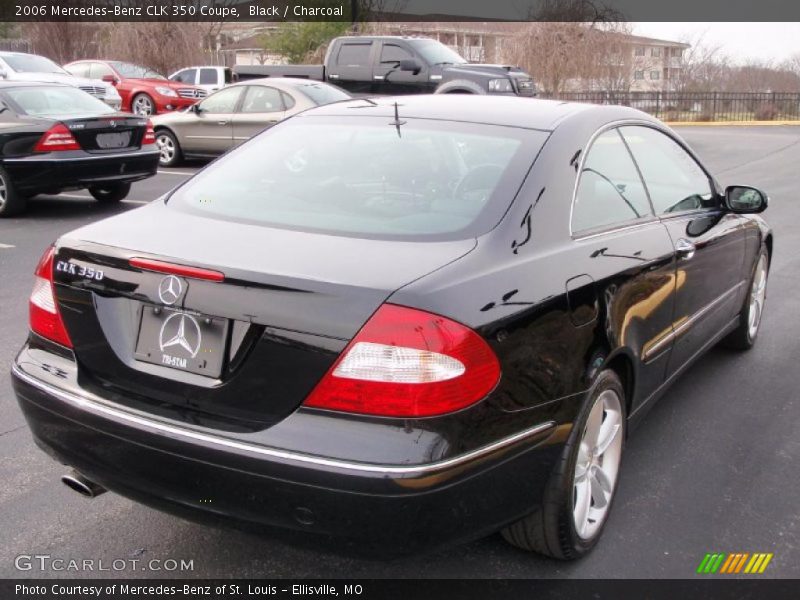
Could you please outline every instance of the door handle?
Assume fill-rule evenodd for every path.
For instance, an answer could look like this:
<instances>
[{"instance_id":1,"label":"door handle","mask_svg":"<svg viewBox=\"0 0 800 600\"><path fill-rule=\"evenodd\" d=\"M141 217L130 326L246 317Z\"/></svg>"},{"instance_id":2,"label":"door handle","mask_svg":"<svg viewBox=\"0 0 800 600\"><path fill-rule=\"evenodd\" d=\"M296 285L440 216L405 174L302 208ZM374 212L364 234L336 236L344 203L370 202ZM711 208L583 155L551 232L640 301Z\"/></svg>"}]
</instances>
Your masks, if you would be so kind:
<instances>
[{"instance_id":1,"label":"door handle","mask_svg":"<svg viewBox=\"0 0 800 600\"><path fill-rule=\"evenodd\" d=\"M679 259L688 260L692 258L696 252L696 248L695 244L684 238L677 239L675 246L676 254Z\"/></svg>"},{"instance_id":2,"label":"door handle","mask_svg":"<svg viewBox=\"0 0 800 600\"><path fill-rule=\"evenodd\" d=\"M217 122L219 123L217 124L221 125L225 125L229 123L229 121L227 120L221 120Z\"/></svg>"},{"instance_id":3,"label":"door handle","mask_svg":"<svg viewBox=\"0 0 800 600\"><path fill-rule=\"evenodd\" d=\"M373 78L375 80L380 80L380 81L384 80L385 77L381 75L374 75Z\"/></svg>"}]
</instances>

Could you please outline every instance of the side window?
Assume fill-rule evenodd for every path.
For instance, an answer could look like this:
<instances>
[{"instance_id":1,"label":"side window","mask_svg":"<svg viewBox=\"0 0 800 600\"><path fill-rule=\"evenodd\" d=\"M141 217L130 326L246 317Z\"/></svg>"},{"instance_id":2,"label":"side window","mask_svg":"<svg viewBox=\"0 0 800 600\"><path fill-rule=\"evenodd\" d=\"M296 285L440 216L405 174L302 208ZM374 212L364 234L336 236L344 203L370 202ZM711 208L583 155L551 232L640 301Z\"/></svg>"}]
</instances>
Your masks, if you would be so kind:
<instances>
[{"instance_id":1,"label":"side window","mask_svg":"<svg viewBox=\"0 0 800 600\"><path fill-rule=\"evenodd\" d=\"M391 66L397 64L402 60L413 59L413 55L411 53L397 45L393 44L384 43L381 50L380 63L383 65L389 65Z\"/></svg>"},{"instance_id":2,"label":"side window","mask_svg":"<svg viewBox=\"0 0 800 600\"><path fill-rule=\"evenodd\" d=\"M200 70L199 85L216 85L218 81L217 69L211 69L205 68Z\"/></svg>"},{"instance_id":3,"label":"side window","mask_svg":"<svg viewBox=\"0 0 800 600\"><path fill-rule=\"evenodd\" d=\"M189 84L194 84L195 81L196 71L195 69L186 69L181 71L174 76L173 80L177 82Z\"/></svg>"},{"instance_id":4,"label":"side window","mask_svg":"<svg viewBox=\"0 0 800 600\"><path fill-rule=\"evenodd\" d=\"M106 65L102 63L98 63L94 62L96 63L91 63L90 74L91 79L101 79L106 76L114 76L114 73L112 69Z\"/></svg>"},{"instance_id":5,"label":"side window","mask_svg":"<svg viewBox=\"0 0 800 600\"><path fill-rule=\"evenodd\" d=\"M354 67L370 65L369 58L371 47L371 43L343 43L339 50L337 58L337 65Z\"/></svg>"},{"instance_id":6,"label":"side window","mask_svg":"<svg viewBox=\"0 0 800 600\"><path fill-rule=\"evenodd\" d=\"M656 213L660 215L689 210L717 208L718 204L708 176L688 152L669 136L652 128L640 126L625 126L620 129L641 171Z\"/></svg>"},{"instance_id":7,"label":"side window","mask_svg":"<svg viewBox=\"0 0 800 600\"><path fill-rule=\"evenodd\" d=\"M215 93L201 102L199 106L201 111L211 113L233 113L241 94L243 87L230 87Z\"/></svg>"},{"instance_id":8,"label":"side window","mask_svg":"<svg viewBox=\"0 0 800 600\"><path fill-rule=\"evenodd\" d=\"M583 165L573 208L572 227L573 232L612 226L652 215L646 192L631 156L618 131L614 129L605 132L597 137L589 150Z\"/></svg>"},{"instance_id":9,"label":"side window","mask_svg":"<svg viewBox=\"0 0 800 600\"><path fill-rule=\"evenodd\" d=\"M287 92L281 91L281 95L286 111L294 107L296 103L293 97L289 94Z\"/></svg>"},{"instance_id":10,"label":"side window","mask_svg":"<svg viewBox=\"0 0 800 600\"><path fill-rule=\"evenodd\" d=\"M77 77L89 78L90 64L88 63L77 63L79 64L69 65L66 69L69 73Z\"/></svg>"},{"instance_id":11,"label":"side window","mask_svg":"<svg viewBox=\"0 0 800 600\"><path fill-rule=\"evenodd\" d=\"M254 85L248 86L245 98L241 108L241 113L266 113L283 111L284 107L280 92L276 88Z\"/></svg>"}]
</instances>

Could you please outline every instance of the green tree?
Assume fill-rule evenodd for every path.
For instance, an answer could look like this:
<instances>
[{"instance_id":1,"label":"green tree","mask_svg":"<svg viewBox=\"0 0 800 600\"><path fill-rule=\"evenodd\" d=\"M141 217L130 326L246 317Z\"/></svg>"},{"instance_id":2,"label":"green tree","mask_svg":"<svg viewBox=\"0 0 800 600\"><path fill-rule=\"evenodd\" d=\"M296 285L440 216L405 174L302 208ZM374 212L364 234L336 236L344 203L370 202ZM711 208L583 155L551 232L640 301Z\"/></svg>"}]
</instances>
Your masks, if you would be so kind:
<instances>
[{"instance_id":1,"label":"green tree","mask_svg":"<svg viewBox=\"0 0 800 600\"><path fill-rule=\"evenodd\" d=\"M267 52L284 56L291 64L300 63L335 37L346 34L352 25L348 22L319 22L299 22L283 23L279 25L277 30L262 37L261 42L263 47Z\"/></svg>"}]
</instances>

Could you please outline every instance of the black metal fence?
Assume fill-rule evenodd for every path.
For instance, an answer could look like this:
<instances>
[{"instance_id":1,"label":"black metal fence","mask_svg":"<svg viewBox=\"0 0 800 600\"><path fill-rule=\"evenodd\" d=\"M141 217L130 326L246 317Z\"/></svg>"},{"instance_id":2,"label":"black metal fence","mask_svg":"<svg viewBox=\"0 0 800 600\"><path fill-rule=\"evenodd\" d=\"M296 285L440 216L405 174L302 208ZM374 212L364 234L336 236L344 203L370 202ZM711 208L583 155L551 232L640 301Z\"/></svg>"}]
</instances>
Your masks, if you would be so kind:
<instances>
[{"instance_id":1,"label":"black metal fence","mask_svg":"<svg viewBox=\"0 0 800 600\"><path fill-rule=\"evenodd\" d=\"M617 92L599 91L597 92L566 92L555 95L543 96L563 100L587 103L630 106L649 113L665 121L686 121L709 122L713 121L786 120L800 120L800 93L703 92Z\"/></svg>"}]
</instances>

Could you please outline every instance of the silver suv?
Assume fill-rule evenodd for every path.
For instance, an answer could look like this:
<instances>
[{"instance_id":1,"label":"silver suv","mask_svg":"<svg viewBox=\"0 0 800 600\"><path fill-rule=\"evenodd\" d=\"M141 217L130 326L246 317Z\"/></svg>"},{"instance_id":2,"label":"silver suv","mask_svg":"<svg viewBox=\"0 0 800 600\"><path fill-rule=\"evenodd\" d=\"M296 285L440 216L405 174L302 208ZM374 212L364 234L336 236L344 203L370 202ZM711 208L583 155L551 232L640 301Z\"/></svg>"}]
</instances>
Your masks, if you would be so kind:
<instances>
[{"instance_id":1,"label":"silver suv","mask_svg":"<svg viewBox=\"0 0 800 600\"><path fill-rule=\"evenodd\" d=\"M0 79L20 81L32 81L64 84L79 88L103 101L116 110L120 110L122 102L119 94L114 86L102 81L73 76L48 58L31 54L12 52L0 52Z\"/></svg>"}]
</instances>

